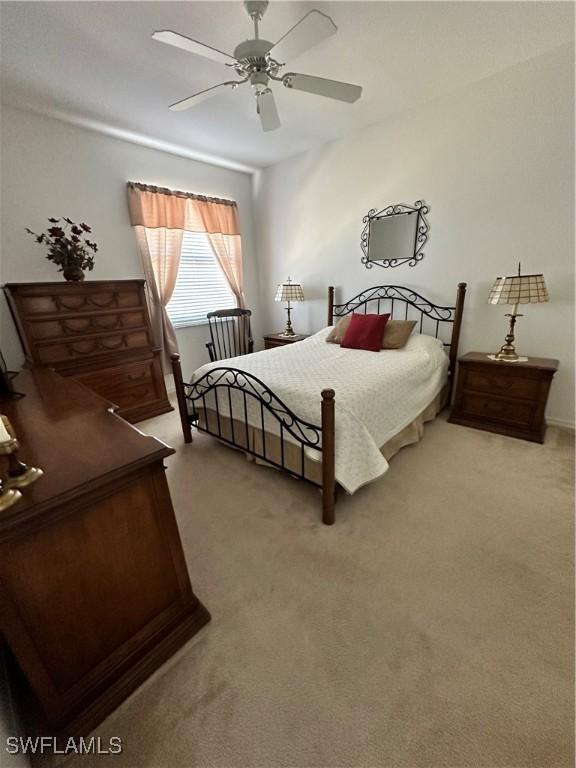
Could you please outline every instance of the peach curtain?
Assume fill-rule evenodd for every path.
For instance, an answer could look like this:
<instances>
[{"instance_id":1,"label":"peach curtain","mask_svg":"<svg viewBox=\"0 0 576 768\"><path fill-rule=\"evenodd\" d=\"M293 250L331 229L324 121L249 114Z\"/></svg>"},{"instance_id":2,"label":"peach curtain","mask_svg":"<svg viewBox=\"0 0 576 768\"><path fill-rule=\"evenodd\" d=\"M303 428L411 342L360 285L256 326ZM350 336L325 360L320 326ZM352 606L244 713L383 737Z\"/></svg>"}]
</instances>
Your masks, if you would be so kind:
<instances>
[{"instance_id":1,"label":"peach curtain","mask_svg":"<svg viewBox=\"0 0 576 768\"><path fill-rule=\"evenodd\" d=\"M178 347L175 330L168 315L166 307L173 293L177 277L182 245L183 230L160 227L151 229L138 225L134 227L138 249L141 259L145 276L150 317L156 344L162 348L162 361L165 372L171 371L170 355L178 351Z\"/></svg>"},{"instance_id":2,"label":"peach curtain","mask_svg":"<svg viewBox=\"0 0 576 768\"><path fill-rule=\"evenodd\" d=\"M245 308L245 299L243 291L243 273L241 239L239 232L238 213L236 203L233 206L194 200L194 212L200 217L213 251L231 290L236 298L237 307Z\"/></svg>"},{"instance_id":3,"label":"peach curtain","mask_svg":"<svg viewBox=\"0 0 576 768\"><path fill-rule=\"evenodd\" d=\"M206 233L214 253L239 307L245 307L243 287L242 250L237 206L235 202L141 184L128 182L128 203L131 223L135 230L137 243L147 283L151 317L157 341L164 348L164 364L168 364L170 354L178 350L175 332L167 313L166 307L172 296L178 272L183 235L185 231Z\"/></svg>"}]
</instances>

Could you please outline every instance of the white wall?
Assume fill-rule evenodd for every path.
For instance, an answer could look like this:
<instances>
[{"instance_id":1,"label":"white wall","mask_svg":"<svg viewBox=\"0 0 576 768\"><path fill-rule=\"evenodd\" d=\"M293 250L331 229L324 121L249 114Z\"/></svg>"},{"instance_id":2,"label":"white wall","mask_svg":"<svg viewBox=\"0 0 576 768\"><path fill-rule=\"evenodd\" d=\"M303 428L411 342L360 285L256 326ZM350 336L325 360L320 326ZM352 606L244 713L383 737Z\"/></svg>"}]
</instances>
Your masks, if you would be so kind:
<instances>
[{"instance_id":1,"label":"white wall","mask_svg":"<svg viewBox=\"0 0 576 768\"><path fill-rule=\"evenodd\" d=\"M326 324L326 286L335 284L343 301L366 287L386 283L412 286L439 302L452 303L459 280L468 282L461 351L497 351L506 332L505 308L485 304L494 277L515 272L519 259L524 272L544 272L551 298L550 304L525 306L517 325L517 348L525 354L558 358L561 366L553 384L547 417L574 424L574 48L565 46L397 118L266 169L255 180L258 249L261 274L261 305L269 331L283 328L283 307L273 302L274 287L289 274L302 283L309 302L295 306L293 321L296 331L316 331ZM424 260L416 266L368 270L360 263L362 219L369 209L423 198L430 206L430 237Z\"/></svg>"},{"instance_id":2,"label":"white wall","mask_svg":"<svg viewBox=\"0 0 576 768\"><path fill-rule=\"evenodd\" d=\"M87 275L87 279L130 278L143 276L132 230L129 223L126 199L126 181L132 180L237 200L242 234L247 305L254 310L256 330L259 330L258 293L252 218L252 189L249 175L144 147L64 123L60 121L5 107L1 115L2 164L2 207L0 241L3 282L62 280L62 276L44 256L44 251L25 231L26 226L39 233L47 227L47 217L64 215L90 224L99 247L94 270ZM184 372L190 372L208 360L205 344L208 339L208 326L196 326L177 331ZM21 349L7 308L2 298L0 346L9 364L17 368L22 362Z\"/></svg>"}]
</instances>

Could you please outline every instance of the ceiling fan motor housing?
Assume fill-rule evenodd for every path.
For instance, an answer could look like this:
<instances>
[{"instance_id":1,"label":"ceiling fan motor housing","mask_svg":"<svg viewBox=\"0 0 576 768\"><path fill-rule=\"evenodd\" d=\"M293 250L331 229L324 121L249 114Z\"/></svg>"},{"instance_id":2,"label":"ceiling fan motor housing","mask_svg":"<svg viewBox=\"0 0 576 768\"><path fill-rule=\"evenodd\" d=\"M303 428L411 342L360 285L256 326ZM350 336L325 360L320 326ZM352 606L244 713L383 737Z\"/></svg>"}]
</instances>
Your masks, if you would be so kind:
<instances>
[{"instance_id":1,"label":"ceiling fan motor housing","mask_svg":"<svg viewBox=\"0 0 576 768\"><path fill-rule=\"evenodd\" d=\"M252 85L262 84L267 85L269 76L276 76L281 66L278 62L271 58L268 53L274 44L269 41L258 39L252 39L239 44L234 51L234 57L237 61L233 67L239 76L245 77L249 77Z\"/></svg>"},{"instance_id":2,"label":"ceiling fan motor housing","mask_svg":"<svg viewBox=\"0 0 576 768\"><path fill-rule=\"evenodd\" d=\"M252 39L241 43L234 49L234 58L239 61L250 60L256 61L261 60L265 65L266 61L266 55L274 45L272 42L261 39Z\"/></svg>"}]
</instances>

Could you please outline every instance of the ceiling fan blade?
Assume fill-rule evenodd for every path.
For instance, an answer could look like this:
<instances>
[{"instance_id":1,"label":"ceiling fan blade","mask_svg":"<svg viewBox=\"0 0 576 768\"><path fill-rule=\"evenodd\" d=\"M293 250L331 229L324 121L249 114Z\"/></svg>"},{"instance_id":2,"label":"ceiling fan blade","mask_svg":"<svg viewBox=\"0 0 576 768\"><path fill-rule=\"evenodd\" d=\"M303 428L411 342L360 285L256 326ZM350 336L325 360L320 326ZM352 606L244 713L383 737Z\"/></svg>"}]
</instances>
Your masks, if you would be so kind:
<instances>
[{"instance_id":1,"label":"ceiling fan blade","mask_svg":"<svg viewBox=\"0 0 576 768\"><path fill-rule=\"evenodd\" d=\"M280 127L280 121L273 93L269 88L257 94L257 111L260 117L262 128L265 132L275 130Z\"/></svg>"},{"instance_id":2,"label":"ceiling fan blade","mask_svg":"<svg viewBox=\"0 0 576 768\"><path fill-rule=\"evenodd\" d=\"M289 61L319 43L326 38L336 33L338 27L329 16L317 10L311 10L275 43L269 53L276 60L280 62Z\"/></svg>"},{"instance_id":3,"label":"ceiling fan blade","mask_svg":"<svg viewBox=\"0 0 576 768\"><path fill-rule=\"evenodd\" d=\"M296 73L286 73L282 78L283 84L288 88L306 92L317 95L350 103L357 101L360 97L362 93L362 87L360 86L324 78Z\"/></svg>"},{"instance_id":4,"label":"ceiling fan blade","mask_svg":"<svg viewBox=\"0 0 576 768\"><path fill-rule=\"evenodd\" d=\"M217 94L228 87L234 89L239 85L247 81L245 79L240 81L229 81L216 85L192 95L185 99L170 105L169 109L173 111L182 111L188 109Z\"/></svg>"},{"instance_id":5,"label":"ceiling fan blade","mask_svg":"<svg viewBox=\"0 0 576 768\"><path fill-rule=\"evenodd\" d=\"M175 47L177 47L192 53L206 57L217 62L225 64L236 61L232 56L213 47L199 42L178 33L168 30L155 31L152 35L153 39Z\"/></svg>"}]
</instances>

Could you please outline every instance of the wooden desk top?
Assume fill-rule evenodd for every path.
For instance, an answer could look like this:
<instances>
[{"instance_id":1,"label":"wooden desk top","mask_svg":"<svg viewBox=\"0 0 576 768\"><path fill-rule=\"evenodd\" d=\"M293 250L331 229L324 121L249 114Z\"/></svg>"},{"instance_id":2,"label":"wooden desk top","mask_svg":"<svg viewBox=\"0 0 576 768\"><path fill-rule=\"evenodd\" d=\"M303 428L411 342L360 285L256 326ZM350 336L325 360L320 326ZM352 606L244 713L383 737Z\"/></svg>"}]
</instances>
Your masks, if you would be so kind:
<instances>
[{"instance_id":1,"label":"wooden desk top","mask_svg":"<svg viewBox=\"0 0 576 768\"><path fill-rule=\"evenodd\" d=\"M105 400L75 380L63 377L49 369L37 368L23 371L13 380L14 389L27 395L19 400L0 400L0 412L10 419L21 446L18 456L25 463L43 468L44 475L33 484L22 489L22 500L0 514L0 534L13 526L24 522L83 493L91 491L140 467L162 459L174 453L173 449L154 437L145 435L111 411L112 406ZM0 457L0 471L4 474L6 457Z\"/></svg>"}]
</instances>

